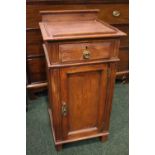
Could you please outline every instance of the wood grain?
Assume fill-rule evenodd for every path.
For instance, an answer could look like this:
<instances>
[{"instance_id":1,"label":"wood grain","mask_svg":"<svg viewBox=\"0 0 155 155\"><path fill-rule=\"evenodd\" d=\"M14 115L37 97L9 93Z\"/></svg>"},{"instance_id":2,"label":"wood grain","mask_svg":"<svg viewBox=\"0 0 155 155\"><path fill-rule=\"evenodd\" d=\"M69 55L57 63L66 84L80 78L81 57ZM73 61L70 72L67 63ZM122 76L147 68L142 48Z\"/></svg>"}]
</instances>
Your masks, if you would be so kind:
<instances>
[{"instance_id":1,"label":"wood grain","mask_svg":"<svg viewBox=\"0 0 155 155\"><path fill-rule=\"evenodd\" d=\"M101 141L105 141L108 137L109 132L110 118L115 80L116 72L116 67L119 53L120 37L125 35L121 31L111 28L108 24L101 22L105 26L102 26L101 30L106 32L111 38L102 37L101 39L97 31L90 23L89 30L95 34L95 39L90 38L92 34L86 38L80 38L88 30L83 30L77 38L69 41L66 34L62 40L56 39L55 41L52 36L57 33L58 29L50 32L48 41L45 36L47 28L42 25L41 30L44 41L43 47L45 52L47 72L49 96L49 111L51 123L51 126L54 138L54 142L57 150L62 150L62 144L95 137L100 137ZM57 26L64 25L60 28L65 29L60 32L67 32L63 22L55 22L54 14L64 14L67 16L72 16L71 11L60 11L55 13L52 11L42 13L44 25L48 24L50 29L53 29ZM72 18L73 25L69 25L77 28L79 16L74 16L74 13L82 14L83 11L73 11L74 21ZM92 54L90 59L84 60L86 59L81 58L83 49L88 51ZM116 37L109 31L107 31L108 28L116 31L121 34ZM66 21L71 20L71 17L66 17ZM48 18L44 19L44 15L48 15ZM95 20L90 18L84 17L88 20ZM50 24L52 20L54 20L54 25ZM68 35L73 33L71 30ZM89 16L89 10L87 10L88 15ZM76 30L80 33L79 29ZM50 21L49 18L52 18Z\"/></svg>"},{"instance_id":2,"label":"wood grain","mask_svg":"<svg viewBox=\"0 0 155 155\"><path fill-rule=\"evenodd\" d=\"M45 41L58 40L65 40L87 38L102 38L117 37L126 36L126 34L118 29L100 20L87 20L87 17L86 20L80 21L78 23L73 20L76 18L72 18L72 19L63 22L58 19L57 19L58 21L56 21L52 22L47 20L47 21L40 22L39 24L42 34L43 38ZM53 14L49 11L49 12L48 16L52 18ZM65 10L65 15L68 11L69 10ZM82 13L79 12L79 13L82 17ZM47 16L46 13L45 16ZM60 13L59 16L61 16ZM69 15L72 16L72 14ZM43 16L44 18L44 13ZM70 31L67 30L69 29ZM78 12L76 13L78 14Z\"/></svg>"},{"instance_id":3,"label":"wood grain","mask_svg":"<svg viewBox=\"0 0 155 155\"><path fill-rule=\"evenodd\" d=\"M46 76L45 72L46 74L45 67L45 59L43 56L42 58L28 59L27 60L27 71L29 74L29 81L27 82L32 83L33 83L37 81L46 81Z\"/></svg>"},{"instance_id":4,"label":"wood grain","mask_svg":"<svg viewBox=\"0 0 155 155\"><path fill-rule=\"evenodd\" d=\"M106 82L107 74L106 65L96 65L92 66L78 67L74 67L63 69L61 71L61 78L62 76L61 82L62 82L61 86L61 90L66 90L61 93L62 98L62 102L64 102L68 104L69 111L67 120L66 121L64 129L68 131L65 131L65 138L68 134L70 138L73 134L77 134L80 136L81 133L93 132L97 133L101 131L103 123L101 123L103 119L103 110L100 111L100 109L104 108L104 104L106 88ZM84 113L83 109L85 109ZM79 124L79 120L81 120L80 122ZM68 90L68 92L65 91Z\"/></svg>"},{"instance_id":5,"label":"wood grain","mask_svg":"<svg viewBox=\"0 0 155 155\"><path fill-rule=\"evenodd\" d=\"M119 24L116 25L112 25L116 27L127 34L127 36L121 37L120 42L120 48L125 48L129 47L129 26L127 24L121 25L117 25Z\"/></svg>"},{"instance_id":6,"label":"wood grain","mask_svg":"<svg viewBox=\"0 0 155 155\"><path fill-rule=\"evenodd\" d=\"M106 4L113 3L111 4L122 3L129 3L129 0L83 0L85 1L81 0L77 0L75 1L69 0L26 0L27 4L35 5L36 4L54 4L58 5L65 4L104 4L108 3Z\"/></svg>"},{"instance_id":7,"label":"wood grain","mask_svg":"<svg viewBox=\"0 0 155 155\"><path fill-rule=\"evenodd\" d=\"M96 9L96 8L100 10L99 15L98 15L100 20L101 19L106 22L110 24L127 24L129 23L128 10L128 4L114 4L116 5L110 4L104 4L96 5L98 4L93 5L89 4L85 5L65 5L65 8L64 5L43 5L37 4L35 5L27 5L27 18L26 16L27 23L26 23L28 28L38 28L39 26L38 24L41 20L41 16L39 13L40 11L49 10L67 10L84 9L82 10L91 9ZM113 16L113 11L114 11L116 10L120 11L120 16L118 17Z\"/></svg>"},{"instance_id":8,"label":"wood grain","mask_svg":"<svg viewBox=\"0 0 155 155\"><path fill-rule=\"evenodd\" d=\"M118 72L123 71L128 71L129 69L129 49L127 48L121 48L119 51L119 56L118 57L120 58L120 62L118 64L118 68L117 66L118 69L117 70Z\"/></svg>"},{"instance_id":9,"label":"wood grain","mask_svg":"<svg viewBox=\"0 0 155 155\"><path fill-rule=\"evenodd\" d=\"M60 54L60 58L62 62L77 61L84 60L83 55L83 51L87 49L90 53L90 57L89 60L101 59L106 58L110 58L110 53L112 53L113 47L115 42L112 40L113 41L107 40L103 41L93 42L93 41L86 43L81 43L63 44L59 45Z\"/></svg>"},{"instance_id":10,"label":"wood grain","mask_svg":"<svg viewBox=\"0 0 155 155\"><path fill-rule=\"evenodd\" d=\"M128 0L93 0L89 1L87 0L83 1L79 0L74 1L66 0L65 1L59 0L27 0L27 13L26 11L27 17L27 26L26 30L27 38L27 45L26 43L27 49L27 59L31 59L40 58L43 56L42 39L38 23L39 22L41 21L41 15L38 13L43 10L50 10L55 11L53 10L76 9L87 9L89 8L94 9L98 9L100 10L99 15L100 19L108 22L109 23L113 23L115 27L119 28L119 29L128 34L128 18ZM123 48L129 47L129 41L128 36L121 38L120 47ZM118 66L118 70L122 70L118 72L122 74L122 75L118 75L123 77L123 72L124 73L127 71L125 66L130 64L127 64L127 60L125 64L124 61L122 64ZM112 11L115 11L113 10L117 10L121 13L119 17L115 17L112 15ZM124 59L121 55L121 61L129 59L128 58L128 54L124 54ZM36 83L41 82L40 79L42 78L34 78L37 79L32 81ZM27 69L28 76L29 80L31 75L30 75L28 70L31 66L30 65ZM120 69L119 67L124 68L126 69L124 70ZM53 51L51 54L55 55ZM39 64L37 63L35 65L33 62L34 66ZM37 72L41 74L44 72ZM40 77L42 76L44 75L40 75ZM55 62L57 61L56 59ZM39 63L40 64L43 62ZM30 80L28 81L31 82Z\"/></svg>"}]
</instances>

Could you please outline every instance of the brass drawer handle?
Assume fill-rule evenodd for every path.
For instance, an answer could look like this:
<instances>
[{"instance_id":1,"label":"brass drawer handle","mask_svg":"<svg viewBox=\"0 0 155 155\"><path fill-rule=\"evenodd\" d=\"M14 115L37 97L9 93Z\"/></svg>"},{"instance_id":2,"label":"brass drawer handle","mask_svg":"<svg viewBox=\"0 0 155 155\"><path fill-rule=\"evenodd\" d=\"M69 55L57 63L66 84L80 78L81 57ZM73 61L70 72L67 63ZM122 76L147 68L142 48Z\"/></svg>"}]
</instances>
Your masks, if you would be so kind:
<instances>
[{"instance_id":1,"label":"brass drawer handle","mask_svg":"<svg viewBox=\"0 0 155 155\"><path fill-rule=\"evenodd\" d=\"M83 58L85 59L89 59L90 57L90 51L88 51L87 45L86 48L83 52Z\"/></svg>"},{"instance_id":2,"label":"brass drawer handle","mask_svg":"<svg viewBox=\"0 0 155 155\"><path fill-rule=\"evenodd\" d=\"M67 106L65 102L63 102L62 109L62 115L65 116L67 115Z\"/></svg>"},{"instance_id":3,"label":"brass drawer handle","mask_svg":"<svg viewBox=\"0 0 155 155\"><path fill-rule=\"evenodd\" d=\"M114 10L112 14L114 15L112 16L119 17L120 16L120 12L118 10Z\"/></svg>"}]
</instances>

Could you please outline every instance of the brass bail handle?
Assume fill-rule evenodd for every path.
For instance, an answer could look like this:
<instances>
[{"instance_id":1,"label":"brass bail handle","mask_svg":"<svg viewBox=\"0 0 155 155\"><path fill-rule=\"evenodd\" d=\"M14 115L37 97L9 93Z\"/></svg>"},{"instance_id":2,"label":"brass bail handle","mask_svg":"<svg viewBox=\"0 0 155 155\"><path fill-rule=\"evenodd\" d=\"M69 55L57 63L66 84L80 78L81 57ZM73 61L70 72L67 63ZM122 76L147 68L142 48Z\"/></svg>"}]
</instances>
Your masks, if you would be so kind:
<instances>
[{"instance_id":1,"label":"brass bail handle","mask_svg":"<svg viewBox=\"0 0 155 155\"><path fill-rule=\"evenodd\" d=\"M85 59L89 59L90 57L90 51L88 51L88 47L86 46L83 52L83 58Z\"/></svg>"},{"instance_id":2,"label":"brass bail handle","mask_svg":"<svg viewBox=\"0 0 155 155\"><path fill-rule=\"evenodd\" d=\"M67 106L65 102L63 102L62 105L62 115L65 116L67 115Z\"/></svg>"}]
</instances>

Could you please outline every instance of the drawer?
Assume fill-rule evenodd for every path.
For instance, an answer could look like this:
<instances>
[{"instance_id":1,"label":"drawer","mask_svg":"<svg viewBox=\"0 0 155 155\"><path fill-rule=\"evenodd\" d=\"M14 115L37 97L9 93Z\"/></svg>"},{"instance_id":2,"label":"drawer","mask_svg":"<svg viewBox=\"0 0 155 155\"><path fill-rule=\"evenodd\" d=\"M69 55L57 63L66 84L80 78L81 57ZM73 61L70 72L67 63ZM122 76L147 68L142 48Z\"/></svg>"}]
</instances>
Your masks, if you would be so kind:
<instances>
[{"instance_id":1,"label":"drawer","mask_svg":"<svg viewBox=\"0 0 155 155\"><path fill-rule=\"evenodd\" d=\"M27 68L28 82L31 83L37 82L46 81L46 70L45 66L46 68L45 64L46 66L45 62L45 58L43 57L41 58L27 59Z\"/></svg>"},{"instance_id":2,"label":"drawer","mask_svg":"<svg viewBox=\"0 0 155 155\"><path fill-rule=\"evenodd\" d=\"M59 47L59 53L60 61L63 62L81 61L89 60L104 59L110 58L110 57L113 52L114 41L112 41L106 40L108 41L104 41L86 42L76 43L64 44L60 44Z\"/></svg>"},{"instance_id":3,"label":"drawer","mask_svg":"<svg viewBox=\"0 0 155 155\"><path fill-rule=\"evenodd\" d=\"M118 56L120 60L118 63L117 70L119 72L124 71L128 71L129 69L129 49L127 48L121 48L119 51L119 56Z\"/></svg>"},{"instance_id":4,"label":"drawer","mask_svg":"<svg viewBox=\"0 0 155 155\"><path fill-rule=\"evenodd\" d=\"M98 8L100 9L99 18L104 21L110 24L128 24L129 22L129 8L128 4L106 4L108 5L99 6Z\"/></svg>"},{"instance_id":5,"label":"drawer","mask_svg":"<svg viewBox=\"0 0 155 155\"><path fill-rule=\"evenodd\" d=\"M42 39L41 33L40 29L36 28L37 29L30 29L26 31L26 44L42 43L43 42Z\"/></svg>"},{"instance_id":6,"label":"drawer","mask_svg":"<svg viewBox=\"0 0 155 155\"><path fill-rule=\"evenodd\" d=\"M120 46L121 48L128 47L129 47L129 26L127 25L113 25L116 27L120 30L126 33L127 35L128 36L121 37L120 42Z\"/></svg>"},{"instance_id":7,"label":"drawer","mask_svg":"<svg viewBox=\"0 0 155 155\"><path fill-rule=\"evenodd\" d=\"M44 55L43 48L41 43L36 43L32 44L28 44L26 47L27 56L29 57L33 56L37 56Z\"/></svg>"}]
</instances>

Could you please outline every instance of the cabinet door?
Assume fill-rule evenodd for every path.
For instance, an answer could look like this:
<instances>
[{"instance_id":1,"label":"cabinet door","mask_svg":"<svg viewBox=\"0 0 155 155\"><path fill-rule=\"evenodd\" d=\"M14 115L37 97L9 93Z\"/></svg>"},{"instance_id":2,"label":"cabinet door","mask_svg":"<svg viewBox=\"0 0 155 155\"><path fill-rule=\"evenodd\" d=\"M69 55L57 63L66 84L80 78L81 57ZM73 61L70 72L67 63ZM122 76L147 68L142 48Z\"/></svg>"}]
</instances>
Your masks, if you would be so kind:
<instances>
[{"instance_id":1,"label":"cabinet door","mask_svg":"<svg viewBox=\"0 0 155 155\"><path fill-rule=\"evenodd\" d=\"M79 138L85 136L90 136L103 132L104 126L104 113L106 100L107 78L107 74L108 68L106 64L99 64L97 65L86 66L74 67L70 67L61 69L61 93L62 115L62 121L63 135L63 139L71 139L76 137Z\"/></svg>"}]
</instances>

